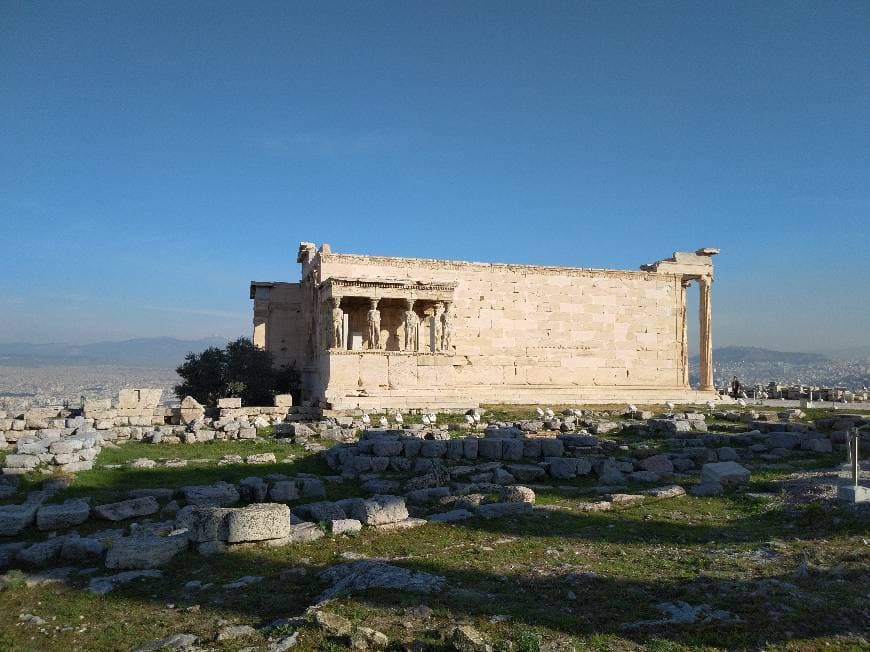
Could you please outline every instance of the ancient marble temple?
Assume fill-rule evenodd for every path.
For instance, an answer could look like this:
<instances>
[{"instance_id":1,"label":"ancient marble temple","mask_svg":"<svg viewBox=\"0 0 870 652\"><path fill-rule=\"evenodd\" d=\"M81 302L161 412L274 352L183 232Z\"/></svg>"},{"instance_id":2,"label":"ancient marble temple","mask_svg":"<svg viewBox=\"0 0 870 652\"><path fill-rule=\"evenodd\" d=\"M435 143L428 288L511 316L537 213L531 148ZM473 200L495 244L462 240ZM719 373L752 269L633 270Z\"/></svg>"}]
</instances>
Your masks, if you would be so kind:
<instances>
[{"instance_id":1,"label":"ancient marble temple","mask_svg":"<svg viewBox=\"0 0 870 652\"><path fill-rule=\"evenodd\" d=\"M711 287L713 279L713 247L682 253L632 271L418 259L334 253L329 246L302 242L298 250L301 282L251 282L255 345L273 353L277 365L293 365L302 373L302 399L336 410L469 408L484 403L557 404L682 401L713 397ZM698 283L700 298L700 388L689 388L686 293L691 283Z\"/></svg>"}]
</instances>

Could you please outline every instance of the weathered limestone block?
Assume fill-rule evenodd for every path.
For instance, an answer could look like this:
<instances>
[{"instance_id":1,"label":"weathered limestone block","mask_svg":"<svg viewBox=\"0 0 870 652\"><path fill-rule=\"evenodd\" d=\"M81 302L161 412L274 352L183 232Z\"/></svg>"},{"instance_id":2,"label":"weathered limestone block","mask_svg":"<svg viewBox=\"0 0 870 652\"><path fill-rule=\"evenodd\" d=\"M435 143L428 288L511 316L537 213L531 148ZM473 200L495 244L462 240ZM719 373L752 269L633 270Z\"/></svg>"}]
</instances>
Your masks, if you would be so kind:
<instances>
[{"instance_id":1,"label":"weathered limestone block","mask_svg":"<svg viewBox=\"0 0 870 652\"><path fill-rule=\"evenodd\" d=\"M217 407L220 409L230 409L241 408L241 398L235 397L229 397L227 398L219 398L217 401Z\"/></svg>"},{"instance_id":2,"label":"weathered limestone block","mask_svg":"<svg viewBox=\"0 0 870 652\"><path fill-rule=\"evenodd\" d=\"M399 496L377 495L367 500L360 501L354 504L349 516L358 520L367 525L378 525L397 522L407 519L409 515L403 498Z\"/></svg>"},{"instance_id":3,"label":"weathered limestone block","mask_svg":"<svg viewBox=\"0 0 870 652\"><path fill-rule=\"evenodd\" d=\"M541 453L542 457L560 457L564 455L564 443L559 439L554 439L546 438L544 439L540 439Z\"/></svg>"},{"instance_id":4,"label":"weathered limestone block","mask_svg":"<svg viewBox=\"0 0 870 652\"><path fill-rule=\"evenodd\" d=\"M211 485L204 485L186 486L181 488L180 492L184 497L188 504L199 506L227 506L236 504L240 499L239 493L235 486L224 482L218 482Z\"/></svg>"},{"instance_id":5,"label":"weathered limestone block","mask_svg":"<svg viewBox=\"0 0 870 652\"><path fill-rule=\"evenodd\" d=\"M531 438L523 440L523 457L529 459L536 459L541 457L542 453L542 448L541 441L538 439Z\"/></svg>"},{"instance_id":6,"label":"weathered limestone block","mask_svg":"<svg viewBox=\"0 0 870 652\"><path fill-rule=\"evenodd\" d=\"M179 415L182 423L186 425L189 425L196 421L200 420L204 417L205 411L202 405L191 396L186 396L181 402Z\"/></svg>"},{"instance_id":7,"label":"weathered limestone block","mask_svg":"<svg viewBox=\"0 0 870 652\"><path fill-rule=\"evenodd\" d=\"M6 456L4 464L7 469L19 469L30 470L36 468L40 463L39 457L35 455L25 454L14 454Z\"/></svg>"},{"instance_id":8,"label":"weathered limestone block","mask_svg":"<svg viewBox=\"0 0 870 652\"><path fill-rule=\"evenodd\" d=\"M269 495L270 499L276 502L292 502L300 497L299 489L295 481L286 480L288 481L279 481L274 483L269 490Z\"/></svg>"},{"instance_id":9,"label":"weathered limestone block","mask_svg":"<svg viewBox=\"0 0 870 652\"><path fill-rule=\"evenodd\" d=\"M767 446L772 449L774 448L793 449L800 447L801 438L799 434L784 432L772 432L767 439Z\"/></svg>"},{"instance_id":10,"label":"weathered limestone block","mask_svg":"<svg viewBox=\"0 0 870 652\"><path fill-rule=\"evenodd\" d=\"M519 481L524 482L532 482L547 474L546 472L541 466L524 464L510 464L505 467L509 473Z\"/></svg>"},{"instance_id":11,"label":"weathered limestone block","mask_svg":"<svg viewBox=\"0 0 870 652\"><path fill-rule=\"evenodd\" d=\"M26 564L33 565L43 565L48 563L59 555L63 546L66 537L54 537L41 542L35 543L27 547L20 550L17 555L18 560Z\"/></svg>"},{"instance_id":12,"label":"weathered limestone block","mask_svg":"<svg viewBox=\"0 0 870 652\"><path fill-rule=\"evenodd\" d=\"M800 445L800 449L820 453L830 453L833 449L832 440L825 438L815 438L803 440Z\"/></svg>"},{"instance_id":13,"label":"weathered limestone block","mask_svg":"<svg viewBox=\"0 0 870 652\"><path fill-rule=\"evenodd\" d=\"M299 481L300 493L303 498L322 498L326 496L326 489L322 480L318 478L301 478Z\"/></svg>"},{"instance_id":14,"label":"weathered limestone block","mask_svg":"<svg viewBox=\"0 0 870 652\"><path fill-rule=\"evenodd\" d=\"M464 450L464 441L457 439L453 439L446 441L447 447L446 458L453 460L459 460L463 458Z\"/></svg>"},{"instance_id":15,"label":"weathered limestone block","mask_svg":"<svg viewBox=\"0 0 870 652\"><path fill-rule=\"evenodd\" d=\"M61 558L70 561L78 562L96 559L102 556L106 549L106 545L98 539L89 537L81 537L72 534L65 537L63 543L60 554Z\"/></svg>"},{"instance_id":16,"label":"weathered limestone block","mask_svg":"<svg viewBox=\"0 0 870 652\"><path fill-rule=\"evenodd\" d=\"M446 523L462 521L473 517L473 514L469 511L465 509L457 509L446 512L435 514L429 517L430 522L444 522Z\"/></svg>"},{"instance_id":17,"label":"weathered limestone block","mask_svg":"<svg viewBox=\"0 0 870 652\"><path fill-rule=\"evenodd\" d=\"M323 530L314 523L302 523L290 526L290 533L287 538L288 543L305 543L315 541L325 536Z\"/></svg>"},{"instance_id":18,"label":"weathered limestone block","mask_svg":"<svg viewBox=\"0 0 870 652\"><path fill-rule=\"evenodd\" d=\"M366 455L358 455L350 459L344 469L353 473L365 473L372 470L372 456Z\"/></svg>"},{"instance_id":19,"label":"weathered limestone block","mask_svg":"<svg viewBox=\"0 0 870 652\"><path fill-rule=\"evenodd\" d=\"M389 465L389 457L376 457L374 456L370 458L370 470L374 473L378 473L386 471Z\"/></svg>"},{"instance_id":20,"label":"weathered limestone block","mask_svg":"<svg viewBox=\"0 0 870 652\"><path fill-rule=\"evenodd\" d=\"M390 460L389 468L397 472L405 472L410 471L412 464L410 458L400 457L392 457L388 459Z\"/></svg>"},{"instance_id":21,"label":"weathered limestone block","mask_svg":"<svg viewBox=\"0 0 870 652\"><path fill-rule=\"evenodd\" d=\"M642 470L658 474L664 474L673 473L674 467L668 456L663 454L658 454L646 458L637 463Z\"/></svg>"},{"instance_id":22,"label":"weathered limestone block","mask_svg":"<svg viewBox=\"0 0 870 652\"><path fill-rule=\"evenodd\" d=\"M212 541L227 541L227 518L233 508L209 507L194 507L185 515L180 511L176 521L176 526L187 527L189 540L196 543L202 543Z\"/></svg>"},{"instance_id":23,"label":"weathered limestone block","mask_svg":"<svg viewBox=\"0 0 870 652\"><path fill-rule=\"evenodd\" d=\"M114 503L99 505L94 508L94 513L97 517L109 520L116 521L123 520L139 516L149 515L155 513L159 510L159 505L156 499L151 496L145 496L140 498L131 499Z\"/></svg>"},{"instance_id":24,"label":"weathered limestone block","mask_svg":"<svg viewBox=\"0 0 870 652\"><path fill-rule=\"evenodd\" d=\"M603 434L612 432L620 430L622 426L618 423L613 421L601 421L592 425L590 429L596 434Z\"/></svg>"},{"instance_id":25,"label":"weathered limestone block","mask_svg":"<svg viewBox=\"0 0 870 652\"><path fill-rule=\"evenodd\" d=\"M84 442L79 438L69 438L65 440L54 441L49 446L49 451L53 454L72 454L82 449Z\"/></svg>"},{"instance_id":26,"label":"weathered limestone block","mask_svg":"<svg viewBox=\"0 0 870 652\"><path fill-rule=\"evenodd\" d=\"M602 462L597 471L600 483L607 485L616 485L624 482L624 476L617 461L609 458Z\"/></svg>"},{"instance_id":27,"label":"weathered limestone block","mask_svg":"<svg viewBox=\"0 0 870 652\"><path fill-rule=\"evenodd\" d=\"M300 506L294 509L294 513L298 514L300 517L307 518L316 522L329 522L335 520L339 520L348 518L347 512L339 503L324 501Z\"/></svg>"},{"instance_id":28,"label":"weathered limestone block","mask_svg":"<svg viewBox=\"0 0 870 652\"><path fill-rule=\"evenodd\" d=\"M514 516L532 511L532 504L527 502L500 502L481 505L477 511L478 515L485 519L498 518L508 516Z\"/></svg>"},{"instance_id":29,"label":"weathered limestone block","mask_svg":"<svg viewBox=\"0 0 870 652\"><path fill-rule=\"evenodd\" d=\"M440 458L445 456L447 451L447 441L433 441L427 440L423 442L420 453L422 457L431 458Z\"/></svg>"},{"instance_id":30,"label":"weathered limestone block","mask_svg":"<svg viewBox=\"0 0 870 652\"><path fill-rule=\"evenodd\" d=\"M592 470L592 464L587 458L577 458L549 457L544 460L548 466L549 474L553 477L559 479L567 479L582 475L589 474Z\"/></svg>"},{"instance_id":31,"label":"weathered limestone block","mask_svg":"<svg viewBox=\"0 0 870 652\"><path fill-rule=\"evenodd\" d=\"M78 525L86 521L90 514L90 507L87 500L73 499L60 504L46 505L41 506L37 512L36 521L38 529L46 531L71 527Z\"/></svg>"},{"instance_id":32,"label":"weathered limestone block","mask_svg":"<svg viewBox=\"0 0 870 652\"><path fill-rule=\"evenodd\" d=\"M678 485L668 485L662 487L647 489L640 492L643 495L660 499L680 497L686 494L684 488Z\"/></svg>"},{"instance_id":33,"label":"weathered limestone block","mask_svg":"<svg viewBox=\"0 0 870 652\"><path fill-rule=\"evenodd\" d=\"M749 482L750 476L750 471L736 462L730 461L726 462L721 462L704 464L701 470L701 479L702 483L711 484L718 484L724 487L742 484Z\"/></svg>"},{"instance_id":34,"label":"weathered limestone block","mask_svg":"<svg viewBox=\"0 0 870 652\"><path fill-rule=\"evenodd\" d=\"M518 461L522 459L524 448L524 442L520 439L502 439L502 448L501 459L512 461Z\"/></svg>"},{"instance_id":35,"label":"weathered limestone block","mask_svg":"<svg viewBox=\"0 0 870 652\"><path fill-rule=\"evenodd\" d=\"M247 456L245 459L245 464L273 464L277 461L274 453L260 453Z\"/></svg>"},{"instance_id":36,"label":"weathered limestone block","mask_svg":"<svg viewBox=\"0 0 870 652\"><path fill-rule=\"evenodd\" d=\"M261 478L252 476L244 478L239 482L239 491L241 499L250 502L264 502L267 496L269 488L268 484Z\"/></svg>"},{"instance_id":37,"label":"weathered limestone block","mask_svg":"<svg viewBox=\"0 0 870 652\"><path fill-rule=\"evenodd\" d=\"M534 491L527 487L519 485L512 485L504 488L502 492L502 499L506 502L522 502L531 504L535 503L536 497Z\"/></svg>"},{"instance_id":38,"label":"weathered limestone block","mask_svg":"<svg viewBox=\"0 0 870 652\"><path fill-rule=\"evenodd\" d=\"M418 439L406 439L403 443L405 457L412 458L419 456L423 443L423 441Z\"/></svg>"},{"instance_id":39,"label":"weathered limestone block","mask_svg":"<svg viewBox=\"0 0 870 652\"><path fill-rule=\"evenodd\" d=\"M358 533L362 528L362 524L359 520L353 519L336 519L331 521L330 522L330 531L335 536L342 534L351 534Z\"/></svg>"},{"instance_id":40,"label":"weathered limestone block","mask_svg":"<svg viewBox=\"0 0 870 652\"><path fill-rule=\"evenodd\" d=\"M372 451L375 456L384 457L389 457L401 455L403 451L404 445L402 441L396 440L378 440L373 443Z\"/></svg>"},{"instance_id":41,"label":"weathered limestone block","mask_svg":"<svg viewBox=\"0 0 870 652\"><path fill-rule=\"evenodd\" d=\"M293 406L292 395L288 394L281 394L274 397L274 406L278 408L289 408Z\"/></svg>"},{"instance_id":42,"label":"weathered limestone block","mask_svg":"<svg viewBox=\"0 0 870 652\"><path fill-rule=\"evenodd\" d=\"M478 439L478 456L483 459L498 460L502 459L503 440L494 438L490 439Z\"/></svg>"},{"instance_id":43,"label":"weathered limestone block","mask_svg":"<svg viewBox=\"0 0 870 652\"><path fill-rule=\"evenodd\" d=\"M476 438L467 438L463 440L463 455L466 460L474 460L478 458L479 450L479 440Z\"/></svg>"},{"instance_id":44,"label":"weathered limestone block","mask_svg":"<svg viewBox=\"0 0 870 652\"><path fill-rule=\"evenodd\" d=\"M274 503L262 503L252 505L242 508L230 509L226 517L227 543L252 542L283 538L289 536L290 529L289 516L289 509L286 505Z\"/></svg>"},{"instance_id":45,"label":"weathered limestone block","mask_svg":"<svg viewBox=\"0 0 870 652\"><path fill-rule=\"evenodd\" d=\"M125 537L116 541L108 550L105 563L107 568L116 569L152 569L166 564L177 554L187 549L188 539L186 533L163 537L157 536Z\"/></svg>"},{"instance_id":46,"label":"weathered limestone block","mask_svg":"<svg viewBox=\"0 0 870 652\"><path fill-rule=\"evenodd\" d=\"M94 413L100 413L105 412L111 409L111 399L85 399L83 403L83 413L86 418L94 418Z\"/></svg>"},{"instance_id":47,"label":"weathered limestone block","mask_svg":"<svg viewBox=\"0 0 870 652\"><path fill-rule=\"evenodd\" d=\"M441 498L446 497L450 495L450 489L447 487L432 487L434 488L420 489L411 491L407 493L406 497L409 502L413 504L420 504L437 501Z\"/></svg>"},{"instance_id":48,"label":"weathered limestone block","mask_svg":"<svg viewBox=\"0 0 870 652\"><path fill-rule=\"evenodd\" d=\"M20 504L4 505L0 506L0 536L13 536L19 533L34 522L37 511L40 505L38 502L27 502Z\"/></svg>"},{"instance_id":49,"label":"weathered limestone block","mask_svg":"<svg viewBox=\"0 0 870 652\"><path fill-rule=\"evenodd\" d=\"M506 485L516 483L516 478L511 473L501 468L495 468L492 472L492 482L499 485Z\"/></svg>"}]
</instances>

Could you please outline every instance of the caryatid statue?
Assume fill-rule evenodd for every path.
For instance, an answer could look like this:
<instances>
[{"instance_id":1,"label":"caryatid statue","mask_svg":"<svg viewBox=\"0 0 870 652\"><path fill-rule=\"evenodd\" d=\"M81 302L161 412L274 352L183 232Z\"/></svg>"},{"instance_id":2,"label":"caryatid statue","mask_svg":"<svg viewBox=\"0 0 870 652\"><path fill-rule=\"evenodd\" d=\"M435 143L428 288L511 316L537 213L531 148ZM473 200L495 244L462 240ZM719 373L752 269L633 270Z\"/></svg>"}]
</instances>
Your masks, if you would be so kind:
<instances>
[{"instance_id":1,"label":"caryatid statue","mask_svg":"<svg viewBox=\"0 0 870 652\"><path fill-rule=\"evenodd\" d=\"M440 349L444 351L449 351L451 344L452 329L451 318L451 304L447 303L443 311L440 316Z\"/></svg>"},{"instance_id":2,"label":"caryatid statue","mask_svg":"<svg viewBox=\"0 0 870 652\"><path fill-rule=\"evenodd\" d=\"M341 297L331 297L332 315L331 319L332 327L331 348L342 348L344 344L344 339L343 335L344 327L344 313L340 306Z\"/></svg>"},{"instance_id":3,"label":"caryatid statue","mask_svg":"<svg viewBox=\"0 0 870 652\"><path fill-rule=\"evenodd\" d=\"M414 351L418 350L418 340L419 318L413 309L414 303L413 298L406 301L407 308L404 314L405 343L404 351Z\"/></svg>"},{"instance_id":4,"label":"caryatid statue","mask_svg":"<svg viewBox=\"0 0 870 652\"><path fill-rule=\"evenodd\" d=\"M381 348L380 343L380 337L381 319L378 307L379 299L371 299L370 308L367 314L368 338L368 346L370 350L377 350Z\"/></svg>"},{"instance_id":5,"label":"caryatid statue","mask_svg":"<svg viewBox=\"0 0 870 652\"><path fill-rule=\"evenodd\" d=\"M443 324L444 304L441 302L436 302L434 310L434 314L431 322L431 326L434 331L434 351L442 350L443 338Z\"/></svg>"}]
</instances>

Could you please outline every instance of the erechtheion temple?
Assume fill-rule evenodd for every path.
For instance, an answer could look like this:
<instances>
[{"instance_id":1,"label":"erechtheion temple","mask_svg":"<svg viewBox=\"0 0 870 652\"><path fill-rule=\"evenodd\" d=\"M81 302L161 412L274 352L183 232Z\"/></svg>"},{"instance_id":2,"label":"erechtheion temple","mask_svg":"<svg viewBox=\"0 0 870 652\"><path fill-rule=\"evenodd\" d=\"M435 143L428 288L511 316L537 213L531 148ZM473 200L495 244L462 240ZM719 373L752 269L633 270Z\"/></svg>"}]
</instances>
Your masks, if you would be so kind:
<instances>
[{"instance_id":1,"label":"erechtheion temple","mask_svg":"<svg viewBox=\"0 0 870 652\"><path fill-rule=\"evenodd\" d=\"M713 278L712 247L679 254L632 271L433 260L334 253L329 246L302 242L296 260L302 266L300 282L251 282L251 297L254 301L254 343L272 352L277 365L293 365L302 373L302 399L336 410L366 409L449 409L473 407L482 403L553 404L684 401L712 398L711 286ZM695 281L700 289L700 388L689 388L686 289Z\"/></svg>"}]
</instances>

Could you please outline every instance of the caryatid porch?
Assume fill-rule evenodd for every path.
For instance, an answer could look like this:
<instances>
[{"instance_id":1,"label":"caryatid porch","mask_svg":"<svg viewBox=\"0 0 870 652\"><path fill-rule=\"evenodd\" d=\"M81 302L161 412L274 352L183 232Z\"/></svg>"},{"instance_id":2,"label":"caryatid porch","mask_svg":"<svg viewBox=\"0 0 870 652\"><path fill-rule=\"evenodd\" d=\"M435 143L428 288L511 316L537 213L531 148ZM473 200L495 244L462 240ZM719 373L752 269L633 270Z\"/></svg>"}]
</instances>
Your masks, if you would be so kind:
<instances>
[{"instance_id":1,"label":"caryatid porch","mask_svg":"<svg viewBox=\"0 0 870 652\"><path fill-rule=\"evenodd\" d=\"M379 353L384 351L393 352L443 354L452 354L453 310L455 283L432 283L398 280L382 280L339 278L325 279L318 289L325 328L322 350L333 352L346 351Z\"/></svg>"}]
</instances>

